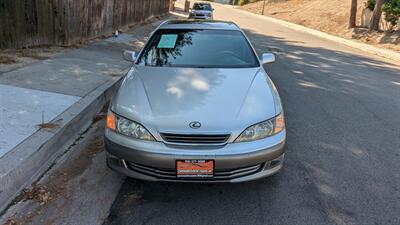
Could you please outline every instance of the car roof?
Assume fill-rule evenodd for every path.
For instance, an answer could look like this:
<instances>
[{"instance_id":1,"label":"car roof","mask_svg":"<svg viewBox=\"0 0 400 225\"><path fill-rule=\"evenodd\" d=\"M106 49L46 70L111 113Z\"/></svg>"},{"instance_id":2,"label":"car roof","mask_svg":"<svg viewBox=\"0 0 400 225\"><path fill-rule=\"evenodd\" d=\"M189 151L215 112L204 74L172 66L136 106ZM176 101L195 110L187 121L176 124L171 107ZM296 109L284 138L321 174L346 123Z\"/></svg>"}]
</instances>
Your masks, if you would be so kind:
<instances>
[{"instance_id":1,"label":"car roof","mask_svg":"<svg viewBox=\"0 0 400 225\"><path fill-rule=\"evenodd\" d=\"M227 21L213 20L193 20L189 19L183 20L184 19L180 20L168 20L162 23L158 28L159 29L208 29L229 30L240 30L240 28L235 23Z\"/></svg>"},{"instance_id":2,"label":"car roof","mask_svg":"<svg viewBox=\"0 0 400 225\"><path fill-rule=\"evenodd\" d=\"M204 5L212 5L210 3L206 2L197 2L193 3L193 6L195 4Z\"/></svg>"}]
</instances>

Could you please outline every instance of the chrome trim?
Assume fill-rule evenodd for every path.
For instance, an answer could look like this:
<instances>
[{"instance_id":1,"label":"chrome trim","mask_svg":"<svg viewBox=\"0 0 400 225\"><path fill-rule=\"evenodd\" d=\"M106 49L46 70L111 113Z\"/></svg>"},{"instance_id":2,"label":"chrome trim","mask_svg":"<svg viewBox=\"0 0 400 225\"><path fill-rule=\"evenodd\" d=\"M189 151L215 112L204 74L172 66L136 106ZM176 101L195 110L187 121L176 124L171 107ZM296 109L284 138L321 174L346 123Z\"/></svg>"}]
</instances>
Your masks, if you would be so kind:
<instances>
[{"instance_id":1,"label":"chrome trim","mask_svg":"<svg viewBox=\"0 0 400 225\"><path fill-rule=\"evenodd\" d=\"M229 175L237 173L244 172L251 170L258 169L261 167L261 164L259 164L254 166L238 169L230 171L222 172L224 171L218 172L218 175Z\"/></svg>"},{"instance_id":2,"label":"chrome trim","mask_svg":"<svg viewBox=\"0 0 400 225\"><path fill-rule=\"evenodd\" d=\"M209 178L178 178L176 175L176 171L166 169L156 168L148 166L142 165L132 162L128 162L129 167L128 168L139 173L157 178L167 179L174 180L199 180L197 179L205 180L229 180L235 178L246 176L261 171L264 167L264 163L248 167L236 169L219 171L217 170L214 171L214 176Z\"/></svg>"},{"instance_id":3,"label":"chrome trim","mask_svg":"<svg viewBox=\"0 0 400 225\"><path fill-rule=\"evenodd\" d=\"M127 164L126 164L125 160L121 159L121 161L124 167L127 168L128 168Z\"/></svg>"},{"instance_id":4,"label":"chrome trim","mask_svg":"<svg viewBox=\"0 0 400 225\"><path fill-rule=\"evenodd\" d=\"M229 134L182 134L164 133L160 133L160 134L162 138L166 143L173 144L185 144L194 145L192 144L199 145L221 145L226 144L229 139L231 135Z\"/></svg>"}]
</instances>

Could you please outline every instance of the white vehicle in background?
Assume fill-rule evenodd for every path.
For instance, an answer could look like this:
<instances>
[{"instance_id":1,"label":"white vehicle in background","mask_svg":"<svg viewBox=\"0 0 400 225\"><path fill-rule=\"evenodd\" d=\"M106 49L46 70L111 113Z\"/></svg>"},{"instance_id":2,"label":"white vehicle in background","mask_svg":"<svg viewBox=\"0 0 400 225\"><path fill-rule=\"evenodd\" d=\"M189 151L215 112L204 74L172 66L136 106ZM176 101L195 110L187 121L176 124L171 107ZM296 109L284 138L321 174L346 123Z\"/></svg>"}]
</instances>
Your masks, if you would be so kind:
<instances>
[{"instance_id":1,"label":"white vehicle in background","mask_svg":"<svg viewBox=\"0 0 400 225\"><path fill-rule=\"evenodd\" d=\"M195 2L193 5L189 14L189 19L205 19L212 20L213 18L213 13L214 9L212 7L210 3Z\"/></svg>"}]
</instances>

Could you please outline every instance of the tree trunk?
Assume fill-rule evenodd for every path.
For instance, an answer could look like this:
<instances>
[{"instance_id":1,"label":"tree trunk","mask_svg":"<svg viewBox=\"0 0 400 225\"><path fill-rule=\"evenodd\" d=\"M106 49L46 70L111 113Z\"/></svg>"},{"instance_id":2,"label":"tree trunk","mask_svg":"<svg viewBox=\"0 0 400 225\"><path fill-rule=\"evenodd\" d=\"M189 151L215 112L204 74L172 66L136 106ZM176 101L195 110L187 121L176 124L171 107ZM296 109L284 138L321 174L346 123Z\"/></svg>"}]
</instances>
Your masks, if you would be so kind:
<instances>
[{"instance_id":1,"label":"tree trunk","mask_svg":"<svg viewBox=\"0 0 400 225\"><path fill-rule=\"evenodd\" d=\"M263 3L262 11L261 15L264 15L265 8L266 0L264 0Z\"/></svg>"},{"instance_id":2,"label":"tree trunk","mask_svg":"<svg viewBox=\"0 0 400 225\"><path fill-rule=\"evenodd\" d=\"M352 28L356 27L356 22L357 6L357 0L351 0L352 2L351 1L351 6L349 22L349 29Z\"/></svg>"},{"instance_id":3,"label":"tree trunk","mask_svg":"<svg viewBox=\"0 0 400 225\"><path fill-rule=\"evenodd\" d=\"M376 2L375 6L371 20L371 22L369 28L370 31L374 30L377 31L379 30L379 25L381 17L382 11L382 6L385 0L376 0Z\"/></svg>"}]
</instances>

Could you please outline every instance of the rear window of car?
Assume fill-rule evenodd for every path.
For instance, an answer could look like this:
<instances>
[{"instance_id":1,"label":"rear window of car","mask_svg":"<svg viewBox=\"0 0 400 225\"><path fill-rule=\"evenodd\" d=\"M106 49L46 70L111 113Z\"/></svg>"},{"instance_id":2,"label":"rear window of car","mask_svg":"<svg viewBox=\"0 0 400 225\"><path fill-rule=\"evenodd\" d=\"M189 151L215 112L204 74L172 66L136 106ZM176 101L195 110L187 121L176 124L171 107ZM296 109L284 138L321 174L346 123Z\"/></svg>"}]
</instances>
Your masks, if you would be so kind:
<instances>
[{"instance_id":1,"label":"rear window of car","mask_svg":"<svg viewBox=\"0 0 400 225\"><path fill-rule=\"evenodd\" d=\"M197 10L204 10L211 11L212 9L210 4L201 4L195 3L192 8L192 9Z\"/></svg>"},{"instance_id":2,"label":"rear window of car","mask_svg":"<svg viewBox=\"0 0 400 225\"><path fill-rule=\"evenodd\" d=\"M212 68L234 68L259 67L259 62L252 48L242 32L233 30L211 30L177 29L160 29L154 33L140 55L137 63L140 65L163 67L161 66L176 67L189 67Z\"/></svg>"}]
</instances>

